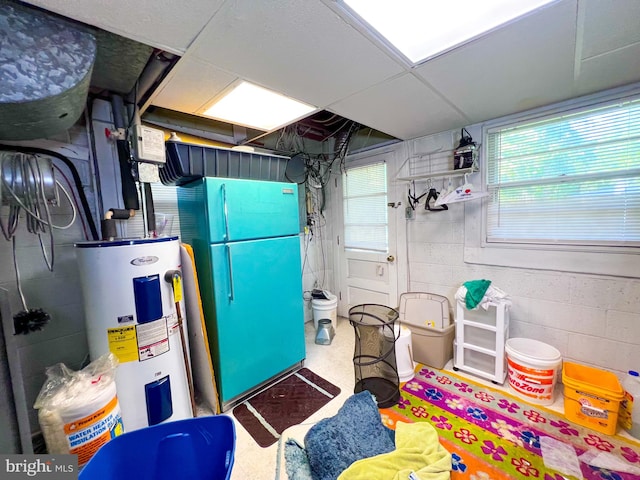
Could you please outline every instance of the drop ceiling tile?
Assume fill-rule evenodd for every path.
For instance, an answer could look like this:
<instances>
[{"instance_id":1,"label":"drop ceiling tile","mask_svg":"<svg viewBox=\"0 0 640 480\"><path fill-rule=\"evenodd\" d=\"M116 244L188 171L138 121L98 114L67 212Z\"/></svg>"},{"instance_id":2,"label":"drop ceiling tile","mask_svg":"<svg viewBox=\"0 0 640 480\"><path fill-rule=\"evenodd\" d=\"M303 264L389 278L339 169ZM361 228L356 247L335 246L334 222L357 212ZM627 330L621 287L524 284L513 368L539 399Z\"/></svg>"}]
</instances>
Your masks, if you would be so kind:
<instances>
[{"instance_id":1,"label":"drop ceiling tile","mask_svg":"<svg viewBox=\"0 0 640 480\"><path fill-rule=\"evenodd\" d=\"M475 123L562 100L571 97L573 92L576 21L576 9L575 0L567 0L543 9L493 32L477 40L432 60L417 68L416 72Z\"/></svg>"},{"instance_id":2,"label":"drop ceiling tile","mask_svg":"<svg viewBox=\"0 0 640 480\"><path fill-rule=\"evenodd\" d=\"M157 106L185 113L196 114L216 96L237 78L210 65L194 59L186 57L181 59L172 70L169 76L160 86L151 99L151 104Z\"/></svg>"},{"instance_id":3,"label":"drop ceiling tile","mask_svg":"<svg viewBox=\"0 0 640 480\"><path fill-rule=\"evenodd\" d=\"M578 5L582 12L579 16L581 23L579 27L582 31L581 59L586 59L636 43L640 42L640 30L639 26L640 12L640 0L617 0L613 1L593 0L583 1Z\"/></svg>"},{"instance_id":4,"label":"drop ceiling tile","mask_svg":"<svg viewBox=\"0 0 640 480\"><path fill-rule=\"evenodd\" d=\"M404 140L461 127L468 124L468 120L438 96L429 88L411 74L405 74L363 91L330 106L330 110L343 116L388 134Z\"/></svg>"},{"instance_id":5,"label":"drop ceiling tile","mask_svg":"<svg viewBox=\"0 0 640 480\"><path fill-rule=\"evenodd\" d=\"M28 0L28 3L82 22L155 47L182 54L225 0L202 0L190 1L187 8L182 4L173 0L140 0L136 1L126 0Z\"/></svg>"},{"instance_id":6,"label":"drop ceiling tile","mask_svg":"<svg viewBox=\"0 0 640 480\"><path fill-rule=\"evenodd\" d=\"M585 60L581 63L580 72L576 81L576 91L580 94L588 94L615 87L630 84L636 82L640 82L640 43Z\"/></svg>"},{"instance_id":7,"label":"drop ceiling tile","mask_svg":"<svg viewBox=\"0 0 640 480\"><path fill-rule=\"evenodd\" d=\"M399 73L404 69L319 0L286 0L257 2L253 0L237 0L226 2L187 53L246 79L294 98L322 108L329 104Z\"/></svg>"}]
</instances>

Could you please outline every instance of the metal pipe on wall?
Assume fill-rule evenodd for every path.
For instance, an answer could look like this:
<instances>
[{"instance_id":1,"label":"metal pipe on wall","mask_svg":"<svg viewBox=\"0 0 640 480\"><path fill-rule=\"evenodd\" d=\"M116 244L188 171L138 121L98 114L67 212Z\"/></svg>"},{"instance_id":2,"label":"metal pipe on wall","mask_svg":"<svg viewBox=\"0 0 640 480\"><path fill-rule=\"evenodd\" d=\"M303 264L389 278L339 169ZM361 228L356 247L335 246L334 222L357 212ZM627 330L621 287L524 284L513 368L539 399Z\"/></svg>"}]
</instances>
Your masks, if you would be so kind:
<instances>
[{"instance_id":1,"label":"metal pipe on wall","mask_svg":"<svg viewBox=\"0 0 640 480\"><path fill-rule=\"evenodd\" d=\"M139 210L140 208L136 186L135 170L135 166L132 162L127 135L131 122L126 122L124 102L121 96L115 94L111 96L111 104L113 111L114 126L118 129L123 129L125 133L125 138L116 140L120 171L121 185L124 204L124 208L128 210Z\"/></svg>"}]
</instances>

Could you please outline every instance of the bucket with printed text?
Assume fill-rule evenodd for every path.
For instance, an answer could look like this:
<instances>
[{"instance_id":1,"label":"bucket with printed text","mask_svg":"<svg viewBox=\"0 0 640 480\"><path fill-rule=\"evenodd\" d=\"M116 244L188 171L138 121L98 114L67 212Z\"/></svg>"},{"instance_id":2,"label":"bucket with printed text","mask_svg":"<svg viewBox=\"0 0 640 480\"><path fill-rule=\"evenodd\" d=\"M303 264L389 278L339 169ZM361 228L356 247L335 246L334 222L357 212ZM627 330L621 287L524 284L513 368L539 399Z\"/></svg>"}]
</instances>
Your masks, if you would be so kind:
<instances>
[{"instance_id":1,"label":"bucket with printed text","mask_svg":"<svg viewBox=\"0 0 640 480\"><path fill-rule=\"evenodd\" d=\"M509 385L511 389L525 400L542 405L551 405L554 401L554 389L562 362L561 353L553 347L537 340L522 338L512 338L507 340L505 347L507 359Z\"/></svg>"},{"instance_id":2,"label":"bucket with printed text","mask_svg":"<svg viewBox=\"0 0 640 480\"><path fill-rule=\"evenodd\" d=\"M82 468L103 445L124 432L114 376L118 359L111 353L99 358L80 371L73 371L61 363L47 368L47 378L33 406L38 410L38 419L49 454L75 454L78 458L78 467Z\"/></svg>"},{"instance_id":3,"label":"bucket with printed text","mask_svg":"<svg viewBox=\"0 0 640 480\"><path fill-rule=\"evenodd\" d=\"M620 405L625 396L625 391L614 373L593 367L570 362L565 362L562 373L564 388L564 411L566 418L573 422L611 436L616 433L618 416Z\"/></svg>"}]
</instances>

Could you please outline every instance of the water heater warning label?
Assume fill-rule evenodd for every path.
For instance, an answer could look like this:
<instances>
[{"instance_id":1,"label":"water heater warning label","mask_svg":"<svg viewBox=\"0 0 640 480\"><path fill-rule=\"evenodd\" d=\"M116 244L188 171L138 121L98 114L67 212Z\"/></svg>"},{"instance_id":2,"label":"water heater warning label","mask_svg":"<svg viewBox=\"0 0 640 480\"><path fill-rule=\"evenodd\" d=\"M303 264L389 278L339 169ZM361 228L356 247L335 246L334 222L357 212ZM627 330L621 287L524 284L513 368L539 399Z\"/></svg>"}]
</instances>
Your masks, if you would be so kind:
<instances>
[{"instance_id":1,"label":"water heater warning label","mask_svg":"<svg viewBox=\"0 0 640 480\"><path fill-rule=\"evenodd\" d=\"M129 326L125 327L107 329L109 349L118 359L120 363L132 362L138 360L138 345L136 335L136 330L135 326Z\"/></svg>"},{"instance_id":2,"label":"water heater warning label","mask_svg":"<svg viewBox=\"0 0 640 480\"><path fill-rule=\"evenodd\" d=\"M169 343L166 319L164 318L151 322L137 325L137 344L139 360L144 361L158 356L169 351Z\"/></svg>"}]
</instances>

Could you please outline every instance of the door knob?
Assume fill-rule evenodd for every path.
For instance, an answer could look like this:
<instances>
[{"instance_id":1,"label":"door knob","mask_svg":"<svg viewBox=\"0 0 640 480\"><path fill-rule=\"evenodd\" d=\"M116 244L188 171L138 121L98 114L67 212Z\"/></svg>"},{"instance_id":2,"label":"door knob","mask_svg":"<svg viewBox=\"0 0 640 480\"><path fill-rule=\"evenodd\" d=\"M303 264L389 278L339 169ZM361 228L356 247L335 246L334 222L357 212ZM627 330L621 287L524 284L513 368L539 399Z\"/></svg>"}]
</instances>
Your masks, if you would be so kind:
<instances>
[{"instance_id":1,"label":"door knob","mask_svg":"<svg viewBox=\"0 0 640 480\"><path fill-rule=\"evenodd\" d=\"M396 258L392 255L390 255L387 257L387 261L389 262L393 262L395 259Z\"/></svg>"}]
</instances>

